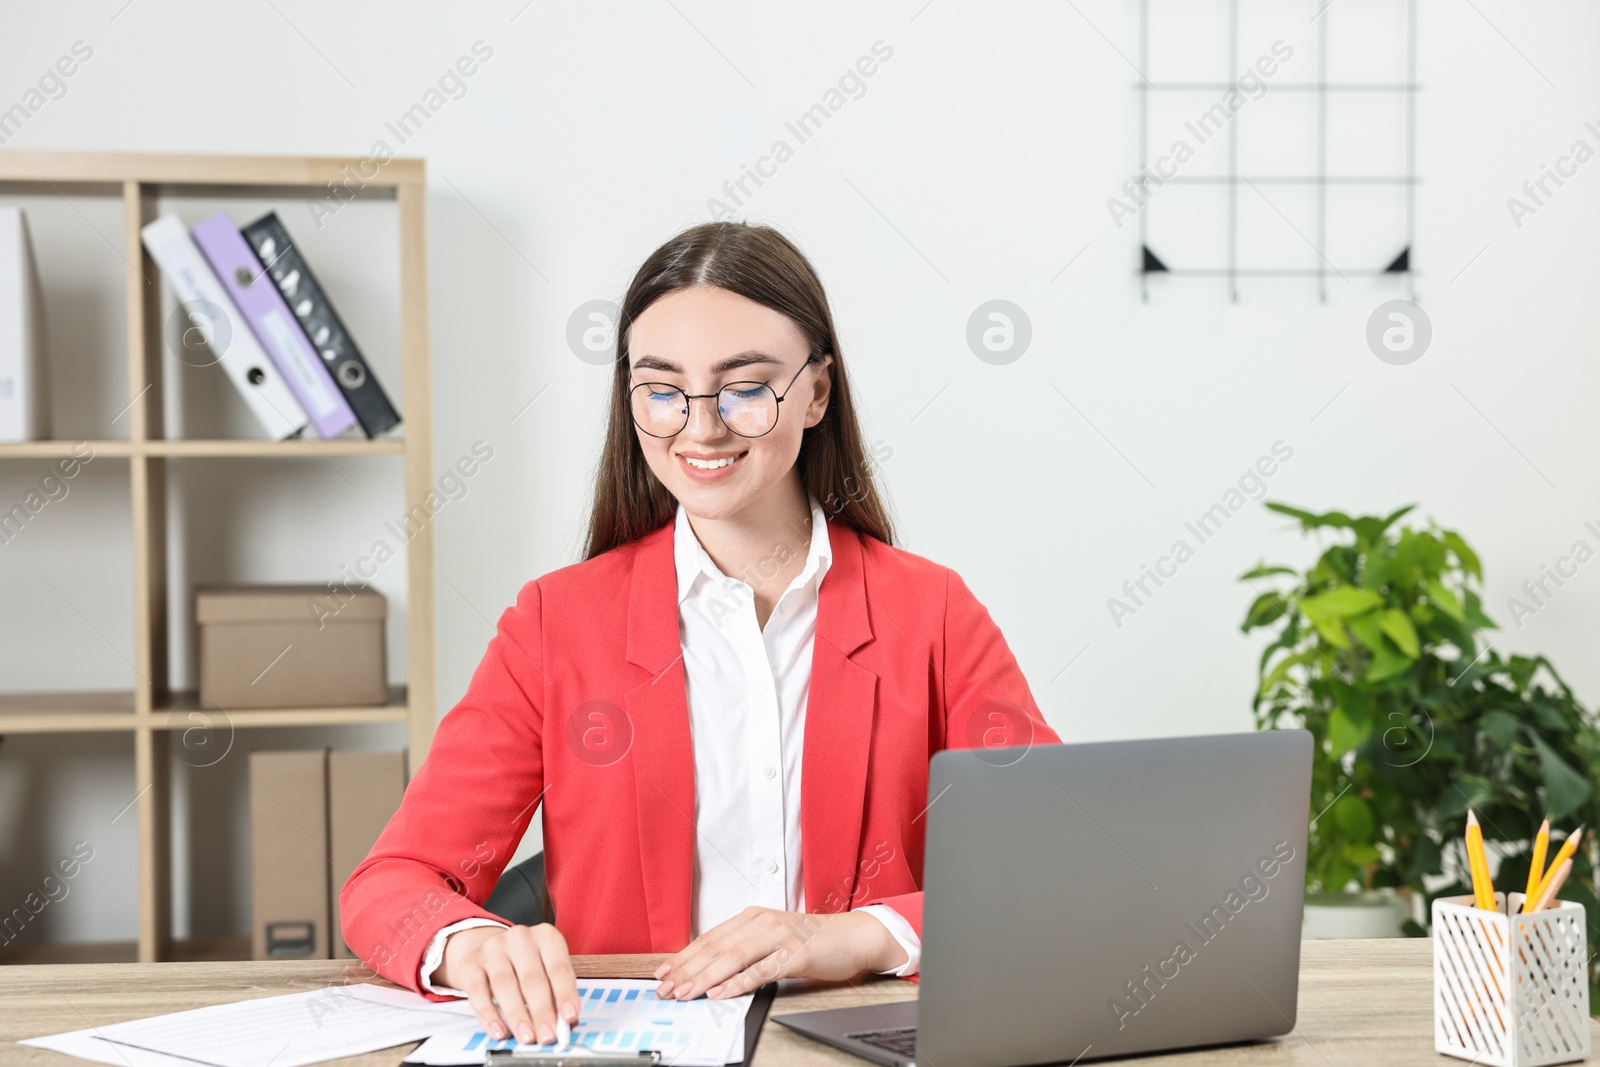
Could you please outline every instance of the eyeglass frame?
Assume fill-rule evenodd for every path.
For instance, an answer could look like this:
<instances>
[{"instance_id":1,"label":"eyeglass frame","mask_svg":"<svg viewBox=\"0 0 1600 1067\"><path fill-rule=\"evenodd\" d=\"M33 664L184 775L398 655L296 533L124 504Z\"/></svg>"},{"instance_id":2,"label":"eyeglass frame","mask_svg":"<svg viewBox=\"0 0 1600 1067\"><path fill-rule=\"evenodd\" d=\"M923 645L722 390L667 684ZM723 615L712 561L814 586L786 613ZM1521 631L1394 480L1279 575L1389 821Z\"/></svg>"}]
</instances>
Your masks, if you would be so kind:
<instances>
[{"instance_id":1,"label":"eyeglass frame","mask_svg":"<svg viewBox=\"0 0 1600 1067\"><path fill-rule=\"evenodd\" d=\"M629 388L629 409L632 420L638 429L649 436L665 440L676 436L686 429L692 415L692 399L717 398L722 391L738 385L756 385L771 391L778 406L782 403L801 373L810 366L821 361L821 355L808 357L792 378L781 395L769 383L743 380L727 383L715 392L706 394L690 394L670 383L660 382L639 382ZM671 434L665 435L653 434L642 426L633 411L632 395L641 387L657 385L679 392L686 402L683 424ZM729 432L747 439L757 439L770 433L775 428L782 410L780 405L770 427L760 435L745 435L734 429L721 417L720 404L716 408L719 420Z\"/></svg>"}]
</instances>

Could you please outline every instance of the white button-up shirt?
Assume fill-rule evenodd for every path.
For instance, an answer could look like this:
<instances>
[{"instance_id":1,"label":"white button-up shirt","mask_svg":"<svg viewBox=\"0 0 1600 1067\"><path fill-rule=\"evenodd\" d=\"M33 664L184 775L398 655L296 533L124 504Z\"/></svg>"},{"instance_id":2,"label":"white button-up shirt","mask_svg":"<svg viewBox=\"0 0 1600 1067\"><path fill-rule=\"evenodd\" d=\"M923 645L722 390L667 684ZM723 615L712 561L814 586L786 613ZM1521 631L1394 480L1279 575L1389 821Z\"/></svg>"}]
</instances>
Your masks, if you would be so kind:
<instances>
[{"instance_id":1,"label":"white button-up shirt","mask_svg":"<svg viewBox=\"0 0 1600 1067\"><path fill-rule=\"evenodd\" d=\"M815 497L807 494L813 522L804 567L781 595L764 629L758 624L751 584L723 574L698 542L682 504L676 511L674 539L679 621L693 749L696 802L691 908L691 938L755 905L787 911L805 911L800 818L804 731L820 586L832 558L825 513ZM921 940L906 920L886 904L861 907L882 922L908 955L907 963L886 973L904 976L918 971ZM456 930L496 923L477 917L444 927L431 940L420 971L423 988L444 995L466 995L428 980L442 960L444 939ZM756 567L775 571L790 560L794 549L781 542Z\"/></svg>"}]
</instances>

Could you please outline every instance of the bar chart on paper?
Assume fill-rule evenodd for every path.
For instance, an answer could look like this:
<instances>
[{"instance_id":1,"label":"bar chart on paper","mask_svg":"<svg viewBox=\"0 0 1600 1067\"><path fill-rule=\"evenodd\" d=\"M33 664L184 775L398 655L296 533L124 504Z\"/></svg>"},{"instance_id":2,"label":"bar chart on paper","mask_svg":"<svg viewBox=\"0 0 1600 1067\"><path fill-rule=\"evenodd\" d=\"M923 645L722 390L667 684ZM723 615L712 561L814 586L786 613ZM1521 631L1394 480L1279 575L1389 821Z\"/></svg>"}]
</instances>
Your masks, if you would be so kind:
<instances>
[{"instance_id":1,"label":"bar chart on paper","mask_svg":"<svg viewBox=\"0 0 1600 1067\"><path fill-rule=\"evenodd\" d=\"M616 979L583 981L578 985L580 1022L571 1028L572 1045L599 1052L632 1052L655 1050L677 1067L715 1067L744 1058L744 1021L752 996L716 1001L701 999L685 1002L658 999L654 992L657 981ZM483 1062L483 1054L490 1049L524 1048L551 1051L555 1044L522 1046L512 1039L496 1039L474 1026L437 1034L416 1049L404 1062L412 1064L441 1065Z\"/></svg>"}]
</instances>

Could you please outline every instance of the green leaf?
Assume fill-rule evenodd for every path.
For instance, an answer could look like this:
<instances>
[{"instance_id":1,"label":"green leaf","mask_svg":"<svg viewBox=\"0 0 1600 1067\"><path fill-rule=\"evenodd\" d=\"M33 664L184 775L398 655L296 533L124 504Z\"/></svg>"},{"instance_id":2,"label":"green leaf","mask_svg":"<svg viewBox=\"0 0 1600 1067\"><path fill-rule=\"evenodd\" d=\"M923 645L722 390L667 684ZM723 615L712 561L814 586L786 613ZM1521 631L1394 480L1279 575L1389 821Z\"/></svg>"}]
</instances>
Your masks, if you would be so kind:
<instances>
[{"instance_id":1,"label":"green leaf","mask_svg":"<svg viewBox=\"0 0 1600 1067\"><path fill-rule=\"evenodd\" d=\"M1362 615L1348 619L1347 624L1350 630L1364 647L1376 654L1384 649L1379 612L1369 612Z\"/></svg>"},{"instance_id":2,"label":"green leaf","mask_svg":"<svg viewBox=\"0 0 1600 1067\"><path fill-rule=\"evenodd\" d=\"M1299 573L1291 567L1261 563L1254 568L1240 575L1238 580L1242 581L1279 575L1295 575Z\"/></svg>"},{"instance_id":3,"label":"green leaf","mask_svg":"<svg viewBox=\"0 0 1600 1067\"><path fill-rule=\"evenodd\" d=\"M1348 706L1341 704L1333 709L1329 717L1329 741L1332 749L1330 758L1337 760L1365 740L1371 728L1370 715L1366 709L1357 705Z\"/></svg>"},{"instance_id":4,"label":"green leaf","mask_svg":"<svg viewBox=\"0 0 1600 1067\"><path fill-rule=\"evenodd\" d=\"M1347 843L1342 846L1342 857L1347 861L1358 868L1364 868L1380 860L1380 855L1376 847L1370 844L1362 843Z\"/></svg>"},{"instance_id":5,"label":"green leaf","mask_svg":"<svg viewBox=\"0 0 1600 1067\"><path fill-rule=\"evenodd\" d=\"M1414 659L1420 655L1420 646L1415 628L1407 614L1399 609L1390 608L1383 611L1379 620L1382 631L1389 636L1405 655Z\"/></svg>"},{"instance_id":6,"label":"green leaf","mask_svg":"<svg viewBox=\"0 0 1600 1067\"><path fill-rule=\"evenodd\" d=\"M1341 586L1319 595L1303 599L1300 605L1303 612L1314 621L1319 617L1346 618L1362 614L1382 604L1384 599L1374 591L1350 586Z\"/></svg>"},{"instance_id":7,"label":"green leaf","mask_svg":"<svg viewBox=\"0 0 1600 1067\"><path fill-rule=\"evenodd\" d=\"M1363 588L1374 590L1380 590L1390 582L1393 570L1392 563L1388 555L1370 554L1365 559L1363 567L1361 584Z\"/></svg>"},{"instance_id":8,"label":"green leaf","mask_svg":"<svg viewBox=\"0 0 1600 1067\"><path fill-rule=\"evenodd\" d=\"M1350 648L1350 642L1345 633L1343 624L1335 619L1318 617L1313 617L1314 625L1323 638L1336 647L1342 649Z\"/></svg>"},{"instance_id":9,"label":"green leaf","mask_svg":"<svg viewBox=\"0 0 1600 1067\"><path fill-rule=\"evenodd\" d=\"M1275 590L1261 595L1253 602L1248 611L1242 628L1246 631L1274 622L1288 610L1288 603L1283 594Z\"/></svg>"},{"instance_id":10,"label":"green leaf","mask_svg":"<svg viewBox=\"0 0 1600 1067\"><path fill-rule=\"evenodd\" d=\"M1569 731L1570 727L1563 715L1557 708L1551 706L1547 701L1535 699L1528 702L1526 706L1540 727L1552 733L1563 734Z\"/></svg>"},{"instance_id":11,"label":"green leaf","mask_svg":"<svg viewBox=\"0 0 1600 1067\"><path fill-rule=\"evenodd\" d=\"M1517 717L1503 710L1496 709L1485 714L1480 722L1479 727L1483 733L1491 739L1500 750L1505 751L1510 749L1514 743L1522 725Z\"/></svg>"},{"instance_id":12,"label":"green leaf","mask_svg":"<svg viewBox=\"0 0 1600 1067\"><path fill-rule=\"evenodd\" d=\"M1538 670L1539 662L1534 658L1513 654L1510 658L1507 668L1514 681L1515 688L1519 694L1527 689L1534 673Z\"/></svg>"},{"instance_id":13,"label":"green leaf","mask_svg":"<svg viewBox=\"0 0 1600 1067\"><path fill-rule=\"evenodd\" d=\"M1382 529L1387 530L1396 521L1413 510L1417 506L1414 502L1413 504L1402 506L1383 519L1382 524Z\"/></svg>"},{"instance_id":14,"label":"green leaf","mask_svg":"<svg viewBox=\"0 0 1600 1067\"><path fill-rule=\"evenodd\" d=\"M1346 528L1352 527L1352 519L1343 513L1335 511L1320 515L1274 502L1267 502L1263 505L1270 510L1299 519L1303 528L1308 530L1319 526L1332 526Z\"/></svg>"},{"instance_id":15,"label":"green leaf","mask_svg":"<svg viewBox=\"0 0 1600 1067\"><path fill-rule=\"evenodd\" d=\"M1375 652L1364 676L1365 681L1374 683L1383 681L1401 673L1408 669L1414 661L1410 658L1392 651L1385 645Z\"/></svg>"},{"instance_id":16,"label":"green leaf","mask_svg":"<svg viewBox=\"0 0 1600 1067\"><path fill-rule=\"evenodd\" d=\"M1480 560L1476 554L1455 531L1443 531L1443 538L1446 545L1457 557L1465 571L1482 580L1482 569Z\"/></svg>"},{"instance_id":17,"label":"green leaf","mask_svg":"<svg viewBox=\"0 0 1600 1067\"><path fill-rule=\"evenodd\" d=\"M1324 891L1342 891L1348 883L1356 879L1358 871L1350 864L1339 860L1335 860L1329 864L1321 886Z\"/></svg>"},{"instance_id":18,"label":"green leaf","mask_svg":"<svg viewBox=\"0 0 1600 1067\"><path fill-rule=\"evenodd\" d=\"M1413 509L1417 505L1413 504L1402 507L1383 519L1375 517L1361 517L1353 520L1352 525L1358 536L1368 544L1376 544L1387 529L1398 519Z\"/></svg>"},{"instance_id":19,"label":"green leaf","mask_svg":"<svg viewBox=\"0 0 1600 1067\"><path fill-rule=\"evenodd\" d=\"M1545 798L1548 816L1554 821L1576 810L1588 800L1592 792L1591 784L1568 764L1537 734L1530 734L1533 744L1538 754L1544 778Z\"/></svg>"},{"instance_id":20,"label":"green leaf","mask_svg":"<svg viewBox=\"0 0 1600 1067\"><path fill-rule=\"evenodd\" d=\"M1477 594L1469 589L1465 596L1465 622L1474 629L1498 629L1498 625L1481 610L1481 600Z\"/></svg>"},{"instance_id":21,"label":"green leaf","mask_svg":"<svg viewBox=\"0 0 1600 1067\"><path fill-rule=\"evenodd\" d=\"M1441 793L1439 801L1439 814L1447 819L1462 816L1469 807L1482 808L1494 799L1495 791L1491 782L1479 775L1469 774L1460 774Z\"/></svg>"},{"instance_id":22,"label":"green leaf","mask_svg":"<svg viewBox=\"0 0 1600 1067\"><path fill-rule=\"evenodd\" d=\"M1295 666L1304 664L1310 661L1316 654L1314 648L1305 650L1285 656L1278 661L1267 675L1262 679L1258 694L1263 696L1272 690L1273 686L1285 679L1289 670Z\"/></svg>"},{"instance_id":23,"label":"green leaf","mask_svg":"<svg viewBox=\"0 0 1600 1067\"><path fill-rule=\"evenodd\" d=\"M1406 858L1404 876L1407 882L1419 885L1423 876L1441 873L1443 858L1439 845L1427 834L1419 834L1412 842L1410 856Z\"/></svg>"},{"instance_id":24,"label":"green leaf","mask_svg":"<svg viewBox=\"0 0 1600 1067\"><path fill-rule=\"evenodd\" d=\"M1456 594L1443 585L1438 577L1429 577L1425 583L1425 587L1431 600L1439 609L1459 622L1465 622L1465 613L1461 603Z\"/></svg>"},{"instance_id":25,"label":"green leaf","mask_svg":"<svg viewBox=\"0 0 1600 1067\"><path fill-rule=\"evenodd\" d=\"M1340 833L1352 842L1365 843L1372 841L1375 831L1375 820L1371 809L1365 801L1351 792L1347 792L1333 805L1330 814ZM1359 860L1350 855L1347 846L1346 857L1359 865L1372 860Z\"/></svg>"}]
</instances>

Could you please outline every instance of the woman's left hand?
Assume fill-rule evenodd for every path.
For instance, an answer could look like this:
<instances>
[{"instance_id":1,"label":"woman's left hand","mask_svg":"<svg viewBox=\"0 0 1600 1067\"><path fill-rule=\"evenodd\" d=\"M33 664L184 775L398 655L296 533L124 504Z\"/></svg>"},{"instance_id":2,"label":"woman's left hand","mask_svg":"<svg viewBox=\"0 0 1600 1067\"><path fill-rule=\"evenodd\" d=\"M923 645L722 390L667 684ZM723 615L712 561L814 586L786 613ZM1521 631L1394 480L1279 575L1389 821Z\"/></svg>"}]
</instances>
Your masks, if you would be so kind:
<instances>
[{"instance_id":1,"label":"woman's left hand","mask_svg":"<svg viewBox=\"0 0 1600 1067\"><path fill-rule=\"evenodd\" d=\"M743 995L768 982L789 976L837 980L847 979L865 971L886 971L906 963L907 955L882 922L869 913L858 911L824 914L798 913L753 906L707 931L660 966L653 976L662 982L656 994L665 999L688 1000L703 994L716 999Z\"/></svg>"}]
</instances>

